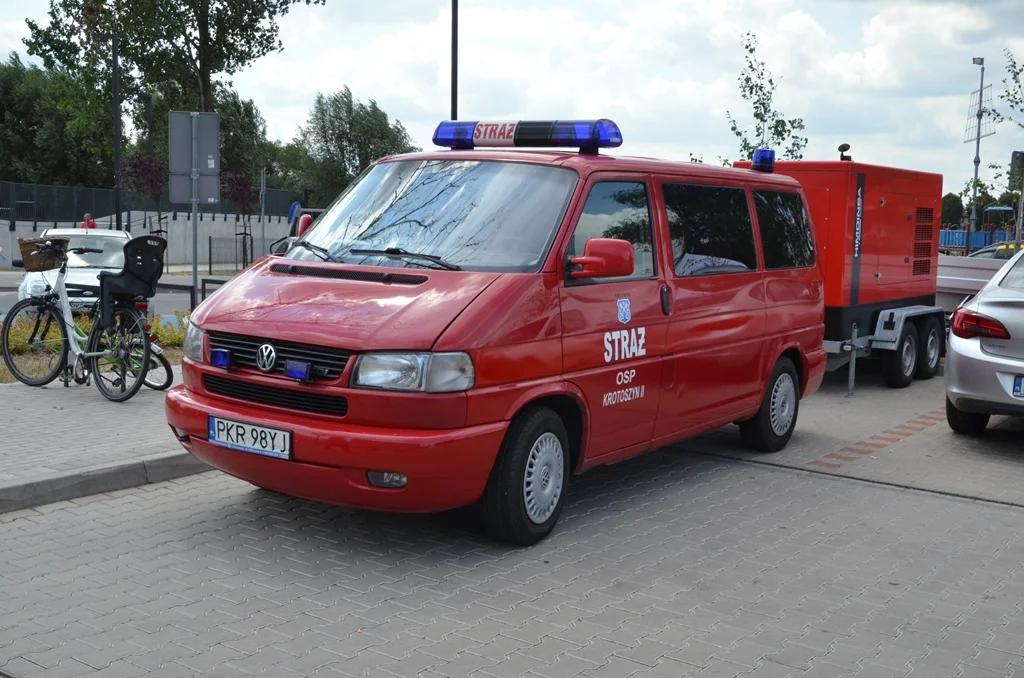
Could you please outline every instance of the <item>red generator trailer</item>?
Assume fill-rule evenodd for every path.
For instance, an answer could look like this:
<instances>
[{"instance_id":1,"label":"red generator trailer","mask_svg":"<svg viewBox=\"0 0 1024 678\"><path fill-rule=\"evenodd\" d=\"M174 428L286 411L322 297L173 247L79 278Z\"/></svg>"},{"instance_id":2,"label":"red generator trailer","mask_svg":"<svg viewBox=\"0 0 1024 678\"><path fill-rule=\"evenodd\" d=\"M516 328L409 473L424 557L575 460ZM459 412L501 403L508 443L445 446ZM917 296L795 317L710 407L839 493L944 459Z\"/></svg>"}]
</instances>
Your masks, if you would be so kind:
<instances>
[{"instance_id":1,"label":"red generator trailer","mask_svg":"<svg viewBox=\"0 0 1024 678\"><path fill-rule=\"evenodd\" d=\"M915 379L929 379L937 374L946 336L944 309L936 305L939 236L941 221L942 175L859 163L844 154L850 146L843 144L838 161L777 161L773 171L795 178L801 183L807 200L825 285L825 348L829 353L828 368L831 372L850 363L849 389L853 390L857 357L879 359L886 384L897 389L909 386ZM750 161L734 163L738 167L751 167Z\"/></svg>"}]
</instances>

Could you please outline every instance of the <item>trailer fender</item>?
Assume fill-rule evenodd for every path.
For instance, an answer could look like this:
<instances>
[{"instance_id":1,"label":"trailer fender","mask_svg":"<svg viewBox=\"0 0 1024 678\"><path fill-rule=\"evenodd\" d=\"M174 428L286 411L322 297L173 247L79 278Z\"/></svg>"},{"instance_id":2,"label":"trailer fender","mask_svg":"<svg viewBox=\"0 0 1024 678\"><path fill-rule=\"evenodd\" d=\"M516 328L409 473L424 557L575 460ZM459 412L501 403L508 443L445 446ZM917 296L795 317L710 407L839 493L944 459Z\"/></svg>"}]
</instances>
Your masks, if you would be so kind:
<instances>
[{"instance_id":1,"label":"trailer fender","mask_svg":"<svg viewBox=\"0 0 1024 678\"><path fill-rule=\"evenodd\" d=\"M874 333L871 337L869 344L870 348L876 350L896 350L906 322L911 319L933 316L945 325L945 313L943 308L934 306L916 305L883 310L879 316Z\"/></svg>"}]
</instances>

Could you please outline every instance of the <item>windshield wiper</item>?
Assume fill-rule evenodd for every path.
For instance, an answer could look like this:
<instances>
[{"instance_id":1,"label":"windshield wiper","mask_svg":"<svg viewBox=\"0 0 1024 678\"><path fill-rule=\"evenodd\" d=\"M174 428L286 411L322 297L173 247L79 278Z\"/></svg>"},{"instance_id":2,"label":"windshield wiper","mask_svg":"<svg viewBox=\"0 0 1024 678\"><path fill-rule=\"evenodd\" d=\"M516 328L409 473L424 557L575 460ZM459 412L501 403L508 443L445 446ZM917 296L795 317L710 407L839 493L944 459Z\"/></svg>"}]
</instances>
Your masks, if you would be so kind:
<instances>
[{"instance_id":1,"label":"windshield wiper","mask_svg":"<svg viewBox=\"0 0 1024 678\"><path fill-rule=\"evenodd\" d=\"M398 247L390 247L383 249L354 249L350 250L350 254L356 255L377 256L383 256L397 258L417 259L433 263L447 270L458 271L463 270L457 265L449 262L438 256L429 254L410 252Z\"/></svg>"},{"instance_id":2,"label":"windshield wiper","mask_svg":"<svg viewBox=\"0 0 1024 678\"><path fill-rule=\"evenodd\" d=\"M302 247L318 255L322 260L334 263L343 263L337 259L326 249L308 242L306 241L298 240L293 242L293 246Z\"/></svg>"}]
</instances>

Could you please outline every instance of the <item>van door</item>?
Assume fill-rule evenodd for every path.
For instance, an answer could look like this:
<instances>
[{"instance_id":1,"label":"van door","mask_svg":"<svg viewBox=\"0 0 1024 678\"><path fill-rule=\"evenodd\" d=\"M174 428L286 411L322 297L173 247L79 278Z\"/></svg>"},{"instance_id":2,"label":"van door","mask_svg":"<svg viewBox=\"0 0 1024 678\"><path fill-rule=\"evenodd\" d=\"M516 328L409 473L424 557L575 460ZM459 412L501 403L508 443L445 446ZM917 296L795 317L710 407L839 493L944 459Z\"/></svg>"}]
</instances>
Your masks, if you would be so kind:
<instances>
[{"instance_id":1,"label":"van door","mask_svg":"<svg viewBox=\"0 0 1024 678\"><path fill-rule=\"evenodd\" d=\"M666 351L666 380L655 429L655 439L679 437L730 421L756 407L760 397L765 324L763 276L759 269L753 226L747 194L743 186L702 185L687 179L657 177L659 197L663 205L672 252L672 270L665 272L671 295L671 308Z\"/></svg>"},{"instance_id":2,"label":"van door","mask_svg":"<svg viewBox=\"0 0 1024 678\"><path fill-rule=\"evenodd\" d=\"M586 456L588 460L636 446L646 447L651 439L658 405L667 315L662 311L661 296L662 277L657 262L649 184L646 175L595 173L588 182L585 201L578 212L572 233L562 249L563 280L560 290L564 376L584 393L588 404L590 432ZM635 255L634 274L623 279L571 280L566 273L568 258L583 255L587 240L598 237L625 239L633 244Z\"/></svg>"}]
</instances>

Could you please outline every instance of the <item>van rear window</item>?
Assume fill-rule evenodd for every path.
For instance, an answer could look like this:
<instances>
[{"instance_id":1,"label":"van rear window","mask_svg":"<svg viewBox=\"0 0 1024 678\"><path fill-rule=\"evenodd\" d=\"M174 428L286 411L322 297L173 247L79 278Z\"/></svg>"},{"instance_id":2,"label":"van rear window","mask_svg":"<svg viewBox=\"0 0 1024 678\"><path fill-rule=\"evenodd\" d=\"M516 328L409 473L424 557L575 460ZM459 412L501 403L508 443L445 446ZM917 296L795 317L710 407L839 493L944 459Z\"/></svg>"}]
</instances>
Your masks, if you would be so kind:
<instances>
[{"instance_id":1,"label":"van rear window","mask_svg":"<svg viewBox=\"0 0 1024 678\"><path fill-rule=\"evenodd\" d=\"M504 272L534 272L539 270L550 248L578 181L578 173L566 168L515 162L455 160L398 160L374 165L323 212L302 240L322 250L319 254L310 248L292 247L287 256L294 259L317 260L325 250L331 258L345 263L405 267L436 267L430 257L465 270ZM386 256L364 252L398 249L421 256Z\"/></svg>"},{"instance_id":2,"label":"van rear window","mask_svg":"<svg viewBox=\"0 0 1024 678\"><path fill-rule=\"evenodd\" d=\"M762 190L754 190L753 195L760 232L766 270L808 267L815 263L815 255L809 221L801 196L797 193Z\"/></svg>"}]
</instances>

